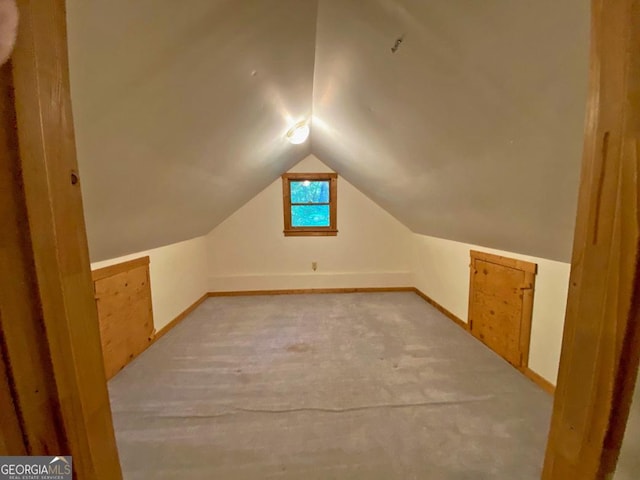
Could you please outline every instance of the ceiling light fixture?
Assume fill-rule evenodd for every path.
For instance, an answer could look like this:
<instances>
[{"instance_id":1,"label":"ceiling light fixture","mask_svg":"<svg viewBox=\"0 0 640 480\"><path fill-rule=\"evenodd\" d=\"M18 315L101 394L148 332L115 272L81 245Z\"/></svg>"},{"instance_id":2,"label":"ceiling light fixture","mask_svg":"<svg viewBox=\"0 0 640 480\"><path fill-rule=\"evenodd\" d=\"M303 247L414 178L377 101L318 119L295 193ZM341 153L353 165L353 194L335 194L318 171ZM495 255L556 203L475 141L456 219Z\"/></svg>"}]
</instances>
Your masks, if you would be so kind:
<instances>
[{"instance_id":1,"label":"ceiling light fixture","mask_svg":"<svg viewBox=\"0 0 640 480\"><path fill-rule=\"evenodd\" d=\"M289 142L295 145L304 143L307 139L309 135L310 131L309 125L304 121L303 121L296 124L287 132L286 136Z\"/></svg>"}]
</instances>

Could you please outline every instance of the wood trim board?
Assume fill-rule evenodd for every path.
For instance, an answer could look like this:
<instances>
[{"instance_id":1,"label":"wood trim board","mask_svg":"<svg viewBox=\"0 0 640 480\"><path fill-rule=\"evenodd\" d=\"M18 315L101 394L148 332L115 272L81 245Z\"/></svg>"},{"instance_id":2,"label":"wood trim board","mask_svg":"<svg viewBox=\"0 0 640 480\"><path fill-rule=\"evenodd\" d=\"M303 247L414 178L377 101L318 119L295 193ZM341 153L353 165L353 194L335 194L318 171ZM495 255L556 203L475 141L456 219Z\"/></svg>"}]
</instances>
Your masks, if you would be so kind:
<instances>
[{"instance_id":1,"label":"wood trim board","mask_svg":"<svg viewBox=\"0 0 640 480\"><path fill-rule=\"evenodd\" d=\"M414 287L364 287L360 288L322 288L300 289L257 290L239 291L221 291L209 292L207 295L211 297L228 296L243 296L266 295L278 295L301 294L323 294L346 293L364 293L387 292L414 292Z\"/></svg>"},{"instance_id":2,"label":"wood trim board","mask_svg":"<svg viewBox=\"0 0 640 480\"><path fill-rule=\"evenodd\" d=\"M154 333L152 340L149 345L149 346L157 341L176 326L182 321L210 296L207 292L178 315L166 325L158 331Z\"/></svg>"},{"instance_id":3,"label":"wood trim board","mask_svg":"<svg viewBox=\"0 0 640 480\"><path fill-rule=\"evenodd\" d=\"M15 336L5 337L12 378L18 379L15 368L32 366L33 374L48 376L48 389L40 392L39 398L17 397L16 402L24 429L37 428L43 433L38 437L24 439L30 455L73 455L74 477L89 480L107 479L118 480L122 478L116 445L101 353L96 308L93 296L81 192L81 182L77 164L70 95L65 6L64 0L18 0L20 20L16 45L11 60L19 151L9 158L19 166L23 207L8 207L21 214L18 230L25 235L22 248L16 255L23 255L24 263L9 270L13 276L28 276L28 296L4 299L8 304L20 301L32 312L28 316L3 318L3 322L15 324L17 318L26 324L36 319L31 336L14 329ZM29 363L16 356L17 351L30 343L38 344Z\"/></svg>"},{"instance_id":4,"label":"wood trim board","mask_svg":"<svg viewBox=\"0 0 640 480\"><path fill-rule=\"evenodd\" d=\"M536 271L525 270L525 284L529 286L523 290L521 331L520 342L520 349L522 357L521 367L528 368L530 351L531 337L531 332L533 320L533 307L537 268L536 264Z\"/></svg>"},{"instance_id":5,"label":"wood trim board","mask_svg":"<svg viewBox=\"0 0 640 480\"><path fill-rule=\"evenodd\" d=\"M472 249L470 252L471 257L488 262L516 269L535 274L537 274L537 264L530 262L513 258L489 253Z\"/></svg>"},{"instance_id":6,"label":"wood trim board","mask_svg":"<svg viewBox=\"0 0 640 480\"><path fill-rule=\"evenodd\" d=\"M271 290L238 291L218 292L209 292L206 297L239 296L278 295L301 294L353 293L378 292L412 292L416 294L443 314L461 328L470 333L468 324L420 290L415 287L368 287L363 288L334 288L312 289L293 289ZM547 392L553 394L555 387L545 379L527 367L523 367L518 370ZM164 328L161 332L160 336L165 334L203 301L203 297Z\"/></svg>"},{"instance_id":7,"label":"wood trim board","mask_svg":"<svg viewBox=\"0 0 640 480\"><path fill-rule=\"evenodd\" d=\"M180 323L202 303L210 296L207 292L173 319L166 325L156 332L155 330L144 350L141 351L132 356L129 363L138 357L152 345L165 335Z\"/></svg>"},{"instance_id":8,"label":"wood trim board","mask_svg":"<svg viewBox=\"0 0 640 480\"><path fill-rule=\"evenodd\" d=\"M95 281L103 279L141 266L145 266L150 264L150 256L144 256L142 257L119 263L100 268L92 271L92 280Z\"/></svg>"},{"instance_id":9,"label":"wood trim board","mask_svg":"<svg viewBox=\"0 0 640 480\"><path fill-rule=\"evenodd\" d=\"M153 334L150 342L147 348L157 341L173 329L209 297L246 296L279 295L312 294L358 293L395 292L414 292L417 290L413 287L365 287L361 288L334 288L312 289L291 289L269 290L239 291L213 292L207 292L173 319L169 323ZM132 358L132 360L142 353L141 352Z\"/></svg>"},{"instance_id":10,"label":"wood trim board","mask_svg":"<svg viewBox=\"0 0 640 480\"><path fill-rule=\"evenodd\" d=\"M170 331L182 321L209 297L257 296L268 295L284 295L307 294L324 294L347 293L365 293L388 292L414 292L417 290L413 287L365 287L361 288L333 288L311 289L291 289L269 290L207 292L172 320L155 334L152 340L151 345Z\"/></svg>"},{"instance_id":11,"label":"wood trim board","mask_svg":"<svg viewBox=\"0 0 640 480\"><path fill-rule=\"evenodd\" d=\"M339 230L328 228L317 228L319 229L307 230L283 230L284 235L287 237L309 237L332 236L337 236Z\"/></svg>"},{"instance_id":12,"label":"wood trim board","mask_svg":"<svg viewBox=\"0 0 640 480\"><path fill-rule=\"evenodd\" d=\"M287 179L300 181L301 180L306 180L312 178L318 180L330 180L338 177L338 174L334 172L323 172L317 173L309 172L311 173L301 172L294 173L286 173L281 176Z\"/></svg>"},{"instance_id":13,"label":"wood trim board","mask_svg":"<svg viewBox=\"0 0 640 480\"><path fill-rule=\"evenodd\" d=\"M24 456L28 454L28 446L24 436L21 416L14 399L17 397L13 377L13 372L6 363L5 358L7 356L5 351L6 345L0 345L0 455L3 456L15 455ZM2 325L2 321L0 317L0 325Z\"/></svg>"},{"instance_id":14,"label":"wood trim board","mask_svg":"<svg viewBox=\"0 0 640 480\"><path fill-rule=\"evenodd\" d=\"M212 292L206 293L178 315L154 335L149 345L153 344L173 329L208 298L213 297L251 296L274 295L320 294L359 293L400 292L412 292L416 294L439 311L465 331L469 332L468 324L416 287L363 287L359 288L333 288L311 289L291 289L267 290ZM547 392L553 394L555 390L554 385L527 367L523 367L520 371L531 380Z\"/></svg>"},{"instance_id":15,"label":"wood trim board","mask_svg":"<svg viewBox=\"0 0 640 480\"><path fill-rule=\"evenodd\" d=\"M592 8L589 86L582 165L567 306L557 386L543 473L543 480L562 480L566 479L597 480L613 477L627 420L638 369L640 346L640 93L640 0L592 0Z\"/></svg>"},{"instance_id":16,"label":"wood trim board","mask_svg":"<svg viewBox=\"0 0 640 480\"><path fill-rule=\"evenodd\" d=\"M550 382L532 370L528 367L522 367L520 370L524 375L540 387L549 394L554 395L556 387Z\"/></svg>"},{"instance_id":17,"label":"wood trim board","mask_svg":"<svg viewBox=\"0 0 640 480\"><path fill-rule=\"evenodd\" d=\"M415 293L446 316L448 318L464 330L471 334L468 324L434 300L417 288L414 288ZM532 370L527 366L519 368L514 367L547 392L551 394L555 393L555 388L552 383L551 383ZM477 340L475 336L473 338Z\"/></svg>"},{"instance_id":18,"label":"wood trim board","mask_svg":"<svg viewBox=\"0 0 640 480\"><path fill-rule=\"evenodd\" d=\"M22 176L22 167L15 124L16 120L15 104L12 100L13 82L10 63L0 67L0 111L2 115L0 131L0 223L2 230L0 241L0 361L4 369L0 413L4 448L23 454L29 454L39 448L53 451L68 450L63 437L54 434L58 418L54 418L51 412L60 415L57 403L57 394L50 357L50 349L44 330L33 254L30 243Z\"/></svg>"},{"instance_id":19,"label":"wood trim board","mask_svg":"<svg viewBox=\"0 0 640 480\"><path fill-rule=\"evenodd\" d=\"M240 291L223 291L207 292L156 333L154 333L149 346L165 335L182 321L209 297L280 295L313 294L365 293L388 292L413 292L439 311L461 328L470 333L468 324L416 287L356 287L354 288L333 288L299 289L260 290ZM555 390L555 386L525 365L524 367L517 369L548 393L553 394ZM136 262L143 259L137 259L129 263L129 265L144 264L144 262Z\"/></svg>"},{"instance_id":20,"label":"wood trim board","mask_svg":"<svg viewBox=\"0 0 640 480\"><path fill-rule=\"evenodd\" d=\"M464 330L469 332L469 327L468 323L464 321L434 300L417 288L413 287L413 291L424 300L446 316Z\"/></svg>"}]
</instances>

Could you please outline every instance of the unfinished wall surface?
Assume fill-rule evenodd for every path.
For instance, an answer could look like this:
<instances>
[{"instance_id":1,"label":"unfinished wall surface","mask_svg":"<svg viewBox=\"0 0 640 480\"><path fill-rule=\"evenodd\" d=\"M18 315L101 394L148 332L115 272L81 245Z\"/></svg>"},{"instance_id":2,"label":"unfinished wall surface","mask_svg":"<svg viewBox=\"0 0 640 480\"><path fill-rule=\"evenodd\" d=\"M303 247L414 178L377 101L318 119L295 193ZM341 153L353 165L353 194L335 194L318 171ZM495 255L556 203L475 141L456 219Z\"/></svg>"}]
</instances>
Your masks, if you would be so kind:
<instances>
[{"instance_id":1,"label":"unfinished wall surface","mask_svg":"<svg viewBox=\"0 0 640 480\"><path fill-rule=\"evenodd\" d=\"M406 227L343 179L338 177L338 235L334 237L283 237L283 207L281 178L274 182L207 235L209 290L215 291L350 287L412 286L410 255L412 235ZM314 156L309 156L289 171L294 172L325 172L332 171ZM311 262L318 262L318 271L312 271Z\"/></svg>"},{"instance_id":2,"label":"unfinished wall surface","mask_svg":"<svg viewBox=\"0 0 640 480\"><path fill-rule=\"evenodd\" d=\"M149 255L150 259L151 294L152 298L155 330L160 330L207 292L206 279L206 245L204 237L197 238L125 256L98 262L91 263L91 270Z\"/></svg>"},{"instance_id":3,"label":"unfinished wall surface","mask_svg":"<svg viewBox=\"0 0 640 480\"><path fill-rule=\"evenodd\" d=\"M616 480L637 480L640 474L640 377L636 382L631 410L626 429L618 463L614 478Z\"/></svg>"},{"instance_id":4,"label":"unfinished wall surface","mask_svg":"<svg viewBox=\"0 0 640 480\"><path fill-rule=\"evenodd\" d=\"M464 321L468 321L469 279L470 250L472 249L538 263L534 300L529 362L529 368L555 385L556 382L562 339L570 269L570 264L477 246L418 234L413 234L413 264L416 287Z\"/></svg>"}]
</instances>

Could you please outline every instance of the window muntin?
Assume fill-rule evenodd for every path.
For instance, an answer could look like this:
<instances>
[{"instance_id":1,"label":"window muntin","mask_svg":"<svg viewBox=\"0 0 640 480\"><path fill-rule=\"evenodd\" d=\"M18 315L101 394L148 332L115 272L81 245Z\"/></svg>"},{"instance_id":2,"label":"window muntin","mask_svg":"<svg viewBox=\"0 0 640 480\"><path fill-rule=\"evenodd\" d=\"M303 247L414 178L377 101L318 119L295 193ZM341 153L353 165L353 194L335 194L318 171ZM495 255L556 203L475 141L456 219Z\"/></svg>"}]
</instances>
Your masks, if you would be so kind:
<instances>
[{"instance_id":1,"label":"window muntin","mask_svg":"<svg viewBox=\"0 0 640 480\"><path fill-rule=\"evenodd\" d=\"M336 235L337 189L337 174L317 173L319 174L283 174L284 225L284 236L325 235Z\"/></svg>"}]
</instances>

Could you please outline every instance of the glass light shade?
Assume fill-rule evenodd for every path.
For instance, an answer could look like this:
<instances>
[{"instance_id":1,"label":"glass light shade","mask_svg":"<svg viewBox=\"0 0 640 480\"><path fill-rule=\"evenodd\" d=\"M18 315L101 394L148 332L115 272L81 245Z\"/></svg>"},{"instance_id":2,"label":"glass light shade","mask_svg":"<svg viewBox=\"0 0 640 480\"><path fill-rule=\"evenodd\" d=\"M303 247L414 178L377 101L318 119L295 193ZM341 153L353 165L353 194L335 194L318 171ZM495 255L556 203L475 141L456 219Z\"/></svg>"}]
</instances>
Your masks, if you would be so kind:
<instances>
[{"instance_id":1,"label":"glass light shade","mask_svg":"<svg viewBox=\"0 0 640 480\"><path fill-rule=\"evenodd\" d=\"M309 135L310 129L308 125L304 123L298 124L291 128L287 134L287 138L290 143L295 145L304 143L307 139Z\"/></svg>"}]
</instances>

